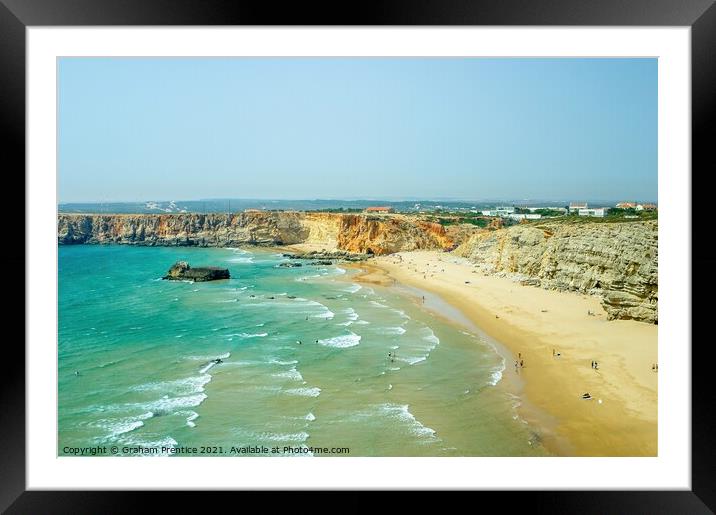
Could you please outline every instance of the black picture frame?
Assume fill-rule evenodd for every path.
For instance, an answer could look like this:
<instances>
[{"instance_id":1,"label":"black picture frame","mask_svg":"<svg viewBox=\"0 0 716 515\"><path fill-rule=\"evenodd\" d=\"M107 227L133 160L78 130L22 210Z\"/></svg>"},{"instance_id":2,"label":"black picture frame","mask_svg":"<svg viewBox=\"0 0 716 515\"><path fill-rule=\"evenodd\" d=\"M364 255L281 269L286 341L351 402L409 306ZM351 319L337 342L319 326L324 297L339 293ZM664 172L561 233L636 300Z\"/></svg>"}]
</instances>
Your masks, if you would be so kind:
<instances>
[{"instance_id":1,"label":"black picture frame","mask_svg":"<svg viewBox=\"0 0 716 515\"><path fill-rule=\"evenodd\" d=\"M692 118L692 171L692 205L706 205L709 188L703 184L713 167L709 152L714 143L708 136L716 102L716 7L713 0L489 0L416 0L371 2L289 3L279 7L269 2L214 0L0 0L0 140L2 144L2 167L7 193L17 205L8 207L15 213L25 213L25 29L32 26L201 25L472 25L629 26L691 26ZM512 510L523 506L534 511L596 513L710 513L716 510L715 426L711 413L713 390L708 384L709 365L708 354L711 338L696 341L692 348L692 487L691 491L484 492L480 495L507 503ZM166 510L172 503L187 511L202 501L194 494L175 492L55 492L25 491L25 371L25 354L17 339L7 338L4 343L5 361L13 364L2 372L0 442L0 508L12 513L121 513L142 508L148 497L160 496ZM25 247L14 241L19 230L14 228L13 250L5 249L3 265L10 268L10 291L21 291L19 270L25 266ZM692 271L716 264L705 248L692 244ZM708 302L699 302L695 294L692 305L692 321L709 320ZM708 217L691 216L692 236L707 228ZM229 493L211 493L213 503L225 501ZM693 294L705 293L705 286L693 285ZM21 314L7 314L9 320L20 320ZM9 309L25 311L17 301ZM699 177L699 187L693 187ZM672 342L687 345L691 342Z\"/></svg>"}]
</instances>

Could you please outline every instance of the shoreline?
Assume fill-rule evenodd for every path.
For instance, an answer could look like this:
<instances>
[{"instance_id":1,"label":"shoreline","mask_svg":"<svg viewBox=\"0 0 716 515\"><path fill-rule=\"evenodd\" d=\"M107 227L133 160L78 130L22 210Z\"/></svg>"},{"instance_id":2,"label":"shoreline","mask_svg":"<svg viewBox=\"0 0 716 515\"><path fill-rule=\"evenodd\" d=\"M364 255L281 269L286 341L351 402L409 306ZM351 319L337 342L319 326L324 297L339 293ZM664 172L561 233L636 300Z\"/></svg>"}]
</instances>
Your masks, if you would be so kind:
<instances>
[{"instance_id":1,"label":"shoreline","mask_svg":"<svg viewBox=\"0 0 716 515\"><path fill-rule=\"evenodd\" d=\"M352 279L389 287L406 287L429 292L453 309L497 344L496 349L507 361L500 384L524 400L518 408L519 416L542 431L544 446L557 456L657 456L657 374L650 370L651 363L657 363L657 326L629 320L608 321L598 298L571 292L558 292L518 284L509 279L479 274L468 261L445 253L430 251L414 251L385 256L349 266L362 270ZM455 315L427 304L425 308L464 327ZM513 367L518 355L525 361L524 368ZM589 366L592 359L599 361L600 368L596 371ZM592 395L592 400L582 400L581 395L587 391ZM560 356L552 357L552 348Z\"/></svg>"}]
</instances>

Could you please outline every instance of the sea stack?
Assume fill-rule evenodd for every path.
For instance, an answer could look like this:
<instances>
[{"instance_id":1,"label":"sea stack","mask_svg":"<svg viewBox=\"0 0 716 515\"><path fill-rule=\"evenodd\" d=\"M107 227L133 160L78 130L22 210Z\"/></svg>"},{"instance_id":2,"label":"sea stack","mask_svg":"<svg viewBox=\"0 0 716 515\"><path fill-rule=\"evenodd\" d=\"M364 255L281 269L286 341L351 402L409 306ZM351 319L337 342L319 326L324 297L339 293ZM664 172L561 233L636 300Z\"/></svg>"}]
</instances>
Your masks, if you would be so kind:
<instances>
[{"instance_id":1,"label":"sea stack","mask_svg":"<svg viewBox=\"0 0 716 515\"><path fill-rule=\"evenodd\" d=\"M226 279L230 279L230 274L228 269L216 267L207 267L191 268L189 264L185 261L178 261L170 268L167 274L162 278L165 280L188 280L196 282L202 282Z\"/></svg>"}]
</instances>

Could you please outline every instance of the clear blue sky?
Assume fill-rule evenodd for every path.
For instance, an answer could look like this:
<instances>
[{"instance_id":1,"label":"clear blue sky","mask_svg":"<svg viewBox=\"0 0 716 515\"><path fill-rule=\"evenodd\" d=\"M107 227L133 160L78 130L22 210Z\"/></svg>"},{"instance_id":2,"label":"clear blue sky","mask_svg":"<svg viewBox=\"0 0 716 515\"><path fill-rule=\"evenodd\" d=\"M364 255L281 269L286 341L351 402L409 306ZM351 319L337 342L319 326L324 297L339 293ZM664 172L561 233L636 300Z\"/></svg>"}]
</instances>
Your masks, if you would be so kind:
<instances>
[{"instance_id":1,"label":"clear blue sky","mask_svg":"<svg viewBox=\"0 0 716 515\"><path fill-rule=\"evenodd\" d=\"M246 58L62 58L59 65L59 202L204 199L208 198L375 198L548 199L657 200L657 59L566 59Z\"/></svg>"}]
</instances>

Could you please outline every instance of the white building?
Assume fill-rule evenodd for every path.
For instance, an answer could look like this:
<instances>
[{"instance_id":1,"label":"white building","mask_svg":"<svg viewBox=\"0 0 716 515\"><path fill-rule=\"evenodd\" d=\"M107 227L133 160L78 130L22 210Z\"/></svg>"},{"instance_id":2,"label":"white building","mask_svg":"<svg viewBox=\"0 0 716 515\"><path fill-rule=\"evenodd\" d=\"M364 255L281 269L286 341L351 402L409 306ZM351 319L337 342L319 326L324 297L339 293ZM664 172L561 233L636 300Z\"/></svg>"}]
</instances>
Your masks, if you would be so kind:
<instances>
[{"instance_id":1,"label":"white building","mask_svg":"<svg viewBox=\"0 0 716 515\"><path fill-rule=\"evenodd\" d=\"M588 209L588 204L585 202L582 203L578 202L570 202L569 207L569 213L578 212L583 209Z\"/></svg>"},{"instance_id":2,"label":"white building","mask_svg":"<svg viewBox=\"0 0 716 515\"><path fill-rule=\"evenodd\" d=\"M604 217L606 213L607 209L605 208L583 208L578 211L579 216L600 217Z\"/></svg>"},{"instance_id":3,"label":"white building","mask_svg":"<svg viewBox=\"0 0 716 515\"><path fill-rule=\"evenodd\" d=\"M485 216L491 216L508 217L515 212L515 208L510 206L498 206L494 209L488 210L481 210L481 214Z\"/></svg>"},{"instance_id":4,"label":"white building","mask_svg":"<svg viewBox=\"0 0 716 515\"><path fill-rule=\"evenodd\" d=\"M520 221L526 218L527 215L525 214L519 214L511 213L513 214L506 215L505 218L508 218L512 220Z\"/></svg>"}]
</instances>

